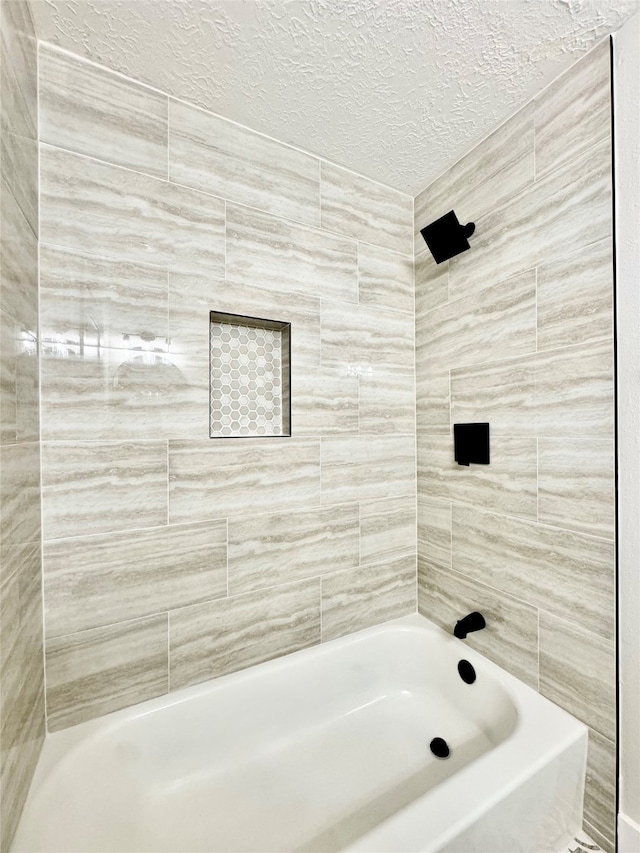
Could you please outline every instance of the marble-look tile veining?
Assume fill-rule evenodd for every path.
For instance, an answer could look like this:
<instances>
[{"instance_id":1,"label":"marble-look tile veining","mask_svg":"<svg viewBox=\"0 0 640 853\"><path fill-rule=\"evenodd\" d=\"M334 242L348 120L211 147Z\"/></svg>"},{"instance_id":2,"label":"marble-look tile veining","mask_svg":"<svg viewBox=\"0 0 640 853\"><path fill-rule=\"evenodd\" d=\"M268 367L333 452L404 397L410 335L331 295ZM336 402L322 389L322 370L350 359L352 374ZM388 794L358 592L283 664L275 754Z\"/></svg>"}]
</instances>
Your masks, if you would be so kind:
<instances>
[{"instance_id":1,"label":"marble-look tile veining","mask_svg":"<svg viewBox=\"0 0 640 853\"><path fill-rule=\"evenodd\" d=\"M296 359L296 365L292 367L291 406L292 429L296 436L312 436L349 433L357 435L363 408L362 399L359 400L359 382L357 376L345 376L344 371L337 367L299 367Z\"/></svg>"},{"instance_id":2,"label":"marble-look tile veining","mask_svg":"<svg viewBox=\"0 0 640 853\"><path fill-rule=\"evenodd\" d=\"M167 613L50 639L46 643L48 725L51 732L166 693L168 689Z\"/></svg>"},{"instance_id":3,"label":"marble-look tile veining","mask_svg":"<svg viewBox=\"0 0 640 853\"><path fill-rule=\"evenodd\" d=\"M450 569L452 564L452 508L450 502L433 499L418 491L417 502L417 537L418 557L427 561L430 566L445 569Z\"/></svg>"},{"instance_id":4,"label":"marble-look tile veining","mask_svg":"<svg viewBox=\"0 0 640 853\"><path fill-rule=\"evenodd\" d=\"M585 151L592 149L602 143L609 144L611 136L611 87L609 62L610 54L609 38L605 38L597 46L542 92L534 101L536 179L550 171L572 162Z\"/></svg>"},{"instance_id":5,"label":"marble-look tile veining","mask_svg":"<svg viewBox=\"0 0 640 853\"><path fill-rule=\"evenodd\" d=\"M167 521L167 446L165 441L148 441L128 442L96 441L92 442L45 442L42 449L43 519L43 533L45 540L164 525Z\"/></svg>"},{"instance_id":6,"label":"marble-look tile veining","mask_svg":"<svg viewBox=\"0 0 640 853\"><path fill-rule=\"evenodd\" d=\"M514 196L502 207L491 211L476 221L476 232L473 239L473 252L464 253L452 259L449 266L449 285L451 297L469 295L492 281L501 280L563 254L568 254L611 235L611 169L610 146L608 141L573 159L563 167L554 170Z\"/></svg>"},{"instance_id":7,"label":"marble-look tile veining","mask_svg":"<svg viewBox=\"0 0 640 853\"><path fill-rule=\"evenodd\" d=\"M573 345L602 338L610 340L613 336L613 250L611 237L581 248L578 252L559 259L551 259L537 267L537 345L539 350Z\"/></svg>"},{"instance_id":8,"label":"marble-look tile veining","mask_svg":"<svg viewBox=\"0 0 640 853\"><path fill-rule=\"evenodd\" d=\"M59 52L42 43L39 52L40 101L39 112L41 141L62 148L162 178L167 178L168 97L66 53Z\"/></svg>"},{"instance_id":9,"label":"marble-look tile veining","mask_svg":"<svg viewBox=\"0 0 640 853\"><path fill-rule=\"evenodd\" d=\"M305 226L252 209L228 203L226 217L227 227L226 260L227 278L255 285L277 288L281 293L298 292L311 296L336 299L347 302L358 302L357 243L336 234Z\"/></svg>"},{"instance_id":10,"label":"marble-look tile veining","mask_svg":"<svg viewBox=\"0 0 640 853\"><path fill-rule=\"evenodd\" d=\"M369 366L381 366L411 371L414 363L414 330L411 316L389 312L382 312L377 308L358 305L349 305L323 299L321 311L321 337L322 343L321 356L323 365L350 366L355 369L360 368L365 374Z\"/></svg>"},{"instance_id":11,"label":"marble-look tile veining","mask_svg":"<svg viewBox=\"0 0 640 853\"><path fill-rule=\"evenodd\" d=\"M359 561L359 514L357 504L346 505L235 519L229 520L229 593L234 594L266 588L357 566Z\"/></svg>"},{"instance_id":12,"label":"marble-look tile veining","mask_svg":"<svg viewBox=\"0 0 640 853\"><path fill-rule=\"evenodd\" d=\"M413 212L413 201L410 196L324 161L321 165L321 223L323 228L365 242L405 254L410 254L412 250L411 227Z\"/></svg>"},{"instance_id":13,"label":"marble-look tile veining","mask_svg":"<svg viewBox=\"0 0 640 853\"><path fill-rule=\"evenodd\" d=\"M490 421L492 432L505 435L610 438L613 432L613 347L611 341L604 340L551 350L526 357L519 357L451 371L451 414L453 422Z\"/></svg>"},{"instance_id":14,"label":"marble-look tile veining","mask_svg":"<svg viewBox=\"0 0 640 853\"><path fill-rule=\"evenodd\" d=\"M311 225L320 225L320 164L317 158L280 143L220 117L183 103L170 100L169 171L171 180L252 207L292 220Z\"/></svg>"},{"instance_id":15,"label":"marble-look tile veining","mask_svg":"<svg viewBox=\"0 0 640 853\"><path fill-rule=\"evenodd\" d=\"M616 731L615 714L615 656L613 640L604 638L592 632L589 625L569 624L541 610L540 615L540 692L606 737L613 739Z\"/></svg>"},{"instance_id":16,"label":"marble-look tile veining","mask_svg":"<svg viewBox=\"0 0 640 853\"><path fill-rule=\"evenodd\" d=\"M414 555L393 559L379 564L363 565L358 568L322 576L322 640L327 641L406 614L415 610L416 566Z\"/></svg>"},{"instance_id":17,"label":"marble-look tile veining","mask_svg":"<svg viewBox=\"0 0 640 853\"><path fill-rule=\"evenodd\" d=\"M471 300L465 297L450 301L416 317L416 361L420 362L421 370L433 373L452 367L470 366L487 361L536 352L535 270L529 270L506 280L483 289Z\"/></svg>"},{"instance_id":18,"label":"marble-look tile veining","mask_svg":"<svg viewBox=\"0 0 640 853\"><path fill-rule=\"evenodd\" d=\"M59 540L45 543L44 556L45 627L47 638L151 615L172 609L227 596L227 530L225 521L214 522L163 527L147 530Z\"/></svg>"},{"instance_id":19,"label":"marble-look tile veining","mask_svg":"<svg viewBox=\"0 0 640 853\"><path fill-rule=\"evenodd\" d=\"M535 519L537 515L537 447L535 438L501 436L491 442L491 465L462 466L455 462L452 435L429 435L418 432L418 464L419 492L429 497L444 500L450 500L525 518Z\"/></svg>"},{"instance_id":20,"label":"marble-look tile veining","mask_svg":"<svg viewBox=\"0 0 640 853\"><path fill-rule=\"evenodd\" d=\"M412 256L402 256L382 248L359 242L358 249L359 298L360 305L374 306L382 310L387 310L410 314L413 318L414 307L413 260Z\"/></svg>"},{"instance_id":21,"label":"marble-look tile veining","mask_svg":"<svg viewBox=\"0 0 640 853\"><path fill-rule=\"evenodd\" d=\"M320 642L320 579L311 580L287 584L268 590L262 590L176 610L170 612L170 681L172 691L210 678L241 669Z\"/></svg>"},{"instance_id":22,"label":"marble-look tile veining","mask_svg":"<svg viewBox=\"0 0 640 853\"><path fill-rule=\"evenodd\" d=\"M616 746L614 741L601 735L598 731L590 728L587 764L587 778L585 796L585 827L606 853L615 853L616 794Z\"/></svg>"},{"instance_id":23,"label":"marble-look tile veining","mask_svg":"<svg viewBox=\"0 0 640 853\"><path fill-rule=\"evenodd\" d=\"M588 624L593 632L611 640L614 632L612 613L614 582L614 548L611 542L492 513L482 512L474 508L453 505L453 568L458 572L544 610L575 625Z\"/></svg>"},{"instance_id":24,"label":"marble-look tile veining","mask_svg":"<svg viewBox=\"0 0 640 853\"><path fill-rule=\"evenodd\" d=\"M169 441L169 515L171 523L177 523L282 510L290 508L319 505L320 501L320 449L318 440L272 438L267 444L259 439L230 439L224 442L198 441Z\"/></svg>"},{"instance_id":25,"label":"marble-look tile veining","mask_svg":"<svg viewBox=\"0 0 640 853\"><path fill-rule=\"evenodd\" d=\"M415 536L416 514L415 500L413 496L408 496L360 502L360 558L362 563L377 563L385 559L392 559L404 553L413 554L415 550Z\"/></svg>"},{"instance_id":26,"label":"marble-look tile veining","mask_svg":"<svg viewBox=\"0 0 640 853\"><path fill-rule=\"evenodd\" d=\"M614 468L614 440L573 439L569 445L565 439L539 438L538 443L538 513L540 522L614 540L615 485Z\"/></svg>"},{"instance_id":27,"label":"marble-look tile veining","mask_svg":"<svg viewBox=\"0 0 640 853\"><path fill-rule=\"evenodd\" d=\"M101 256L168 267L181 271L208 272L213 275L224 275L224 200L211 195L43 144L41 148L41 196L42 200L41 233L43 242L93 253L97 250Z\"/></svg>"},{"instance_id":28,"label":"marble-look tile veining","mask_svg":"<svg viewBox=\"0 0 640 853\"><path fill-rule=\"evenodd\" d=\"M324 437L321 442L322 496L323 505L386 497L398 497L406 495L408 484L413 491L415 465L414 436L372 436Z\"/></svg>"}]
</instances>

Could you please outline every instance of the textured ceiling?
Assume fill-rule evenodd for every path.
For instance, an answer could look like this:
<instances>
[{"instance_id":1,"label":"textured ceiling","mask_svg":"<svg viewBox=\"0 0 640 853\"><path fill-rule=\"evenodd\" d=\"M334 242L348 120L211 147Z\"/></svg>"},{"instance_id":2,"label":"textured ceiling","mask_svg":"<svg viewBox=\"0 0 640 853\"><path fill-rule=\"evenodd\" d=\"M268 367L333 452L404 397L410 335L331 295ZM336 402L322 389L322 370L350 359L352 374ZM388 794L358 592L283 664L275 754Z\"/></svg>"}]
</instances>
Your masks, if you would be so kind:
<instances>
[{"instance_id":1,"label":"textured ceiling","mask_svg":"<svg viewBox=\"0 0 640 853\"><path fill-rule=\"evenodd\" d=\"M31 0L39 37L269 135L312 152L414 195L606 34L620 27L638 8L639 0Z\"/></svg>"}]
</instances>

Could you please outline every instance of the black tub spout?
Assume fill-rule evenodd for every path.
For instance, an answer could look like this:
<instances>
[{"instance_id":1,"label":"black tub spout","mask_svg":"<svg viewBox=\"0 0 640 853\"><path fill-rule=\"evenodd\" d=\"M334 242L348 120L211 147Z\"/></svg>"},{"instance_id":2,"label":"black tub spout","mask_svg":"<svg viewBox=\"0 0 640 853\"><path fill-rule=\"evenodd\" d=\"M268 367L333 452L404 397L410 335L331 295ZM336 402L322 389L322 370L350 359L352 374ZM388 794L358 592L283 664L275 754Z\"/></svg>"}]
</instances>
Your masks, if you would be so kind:
<instances>
[{"instance_id":1,"label":"black tub spout","mask_svg":"<svg viewBox=\"0 0 640 853\"><path fill-rule=\"evenodd\" d=\"M454 629L454 635L460 639L465 639L469 633L477 631L485 628L486 622L482 614L477 611L473 611L462 619L457 622Z\"/></svg>"}]
</instances>

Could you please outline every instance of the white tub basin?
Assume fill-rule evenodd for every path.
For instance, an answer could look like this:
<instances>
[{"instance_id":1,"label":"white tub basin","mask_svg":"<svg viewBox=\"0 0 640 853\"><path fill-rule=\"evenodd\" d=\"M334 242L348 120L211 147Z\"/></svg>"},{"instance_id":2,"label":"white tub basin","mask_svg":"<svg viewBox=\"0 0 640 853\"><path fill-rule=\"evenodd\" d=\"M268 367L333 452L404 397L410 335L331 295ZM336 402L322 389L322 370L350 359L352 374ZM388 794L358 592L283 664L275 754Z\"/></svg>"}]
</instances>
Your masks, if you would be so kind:
<instances>
[{"instance_id":1,"label":"white tub basin","mask_svg":"<svg viewBox=\"0 0 640 853\"><path fill-rule=\"evenodd\" d=\"M114 853L229 851L448 851L498 853L556 853L581 826L587 728L540 695L416 614L73 727L47 737L12 850L17 852ZM475 684L463 683L456 664L464 656L478 672ZM435 758L428 746L434 737L444 737L451 751L448 759Z\"/></svg>"}]
</instances>

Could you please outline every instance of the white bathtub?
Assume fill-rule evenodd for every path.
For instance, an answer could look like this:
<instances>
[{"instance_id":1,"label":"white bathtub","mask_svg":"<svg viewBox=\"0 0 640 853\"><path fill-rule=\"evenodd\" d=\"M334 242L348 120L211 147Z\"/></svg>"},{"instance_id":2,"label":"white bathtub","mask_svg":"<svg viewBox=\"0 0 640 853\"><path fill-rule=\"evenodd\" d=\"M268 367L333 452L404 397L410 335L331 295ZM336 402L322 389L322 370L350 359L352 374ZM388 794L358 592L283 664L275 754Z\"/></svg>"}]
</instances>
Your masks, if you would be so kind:
<instances>
[{"instance_id":1,"label":"white bathtub","mask_svg":"<svg viewBox=\"0 0 640 853\"><path fill-rule=\"evenodd\" d=\"M66 853L196 851L447 851L499 853L555 853L567 845L581 825L587 730L582 724L427 620L414 615L132 707L47 737L12 850ZM474 665L478 678L471 686L461 680L456 665L463 656ZM452 752L447 760L434 758L428 745L435 736L445 738Z\"/></svg>"}]
</instances>

